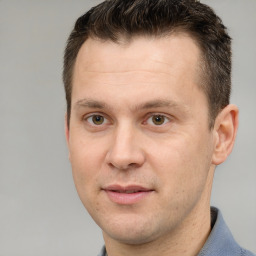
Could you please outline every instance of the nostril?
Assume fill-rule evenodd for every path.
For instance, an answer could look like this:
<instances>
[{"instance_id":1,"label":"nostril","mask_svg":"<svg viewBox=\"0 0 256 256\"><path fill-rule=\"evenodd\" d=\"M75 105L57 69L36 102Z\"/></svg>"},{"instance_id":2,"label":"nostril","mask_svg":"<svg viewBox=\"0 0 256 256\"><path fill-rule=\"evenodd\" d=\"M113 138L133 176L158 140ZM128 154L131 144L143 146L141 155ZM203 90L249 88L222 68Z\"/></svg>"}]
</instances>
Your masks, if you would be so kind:
<instances>
[{"instance_id":1,"label":"nostril","mask_svg":"<svg viewBox=\"0 0 256 256\"><path fill-rule=\"evenodd\" d=\"M121 164L110 162L108 165L112 168L113 168L125 171L126 170L135 169L140 167L140 165L136 163L132 163L125 165L127 164Z\"/></svg>"}]
</instances>

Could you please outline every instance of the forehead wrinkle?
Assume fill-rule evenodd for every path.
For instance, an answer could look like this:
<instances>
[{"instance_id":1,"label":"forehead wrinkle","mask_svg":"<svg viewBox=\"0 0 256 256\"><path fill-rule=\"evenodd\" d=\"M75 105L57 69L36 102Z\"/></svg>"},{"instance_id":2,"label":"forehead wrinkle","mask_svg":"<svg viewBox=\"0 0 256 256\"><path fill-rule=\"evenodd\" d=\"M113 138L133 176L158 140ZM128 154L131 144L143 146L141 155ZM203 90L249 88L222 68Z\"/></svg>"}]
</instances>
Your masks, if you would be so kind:
<instances>
[{"instance_id":1,"label":"forehead wrinkle","mask_svg":"<svg viewBox=\"0 0 256 256\"><path fill-rule=\"evenodd\" d=\"M148 69L139 69L141 70L135 69L127 69L116 71L117 70L112 70L108 71L100 70L94 69L96 70L82 70L82 73L85 74L118 74L122 74L139 73L146 73L153 74L151 73L161 74L165 74L166 75L171 76L173 75L166 71L156 70L158 69L152 70Z\"/></svg>"}]
</instances>

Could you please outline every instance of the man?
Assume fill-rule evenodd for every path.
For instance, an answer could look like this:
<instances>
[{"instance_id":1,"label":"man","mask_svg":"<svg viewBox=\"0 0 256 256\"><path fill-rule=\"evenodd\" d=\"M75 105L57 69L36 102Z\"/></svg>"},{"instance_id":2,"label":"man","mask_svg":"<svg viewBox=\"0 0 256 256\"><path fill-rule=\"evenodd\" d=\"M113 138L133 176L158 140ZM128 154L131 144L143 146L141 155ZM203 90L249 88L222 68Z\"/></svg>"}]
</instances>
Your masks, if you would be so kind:
<instances>
[{"instance_id":1,"label":"man","mask_svg":"<svg viewBox=\"0 0 256 256\"><path fill-rule=\"evenodd\" d=\"M232 150L238 126L238 110L236 106L229 103L231 79L231 40L222 22L210 8L196 1L188 0L108 0L95 7L78 19L68 41L65 53L63 77L67 100L66 135L75 184L81 200L87 210L102 230L105 243L100 256L153 255L221 255L254 255L238 246L230 233L218 209L210 207L210 197L215 167L224 162Z\"/></svg>"}]
</instances>

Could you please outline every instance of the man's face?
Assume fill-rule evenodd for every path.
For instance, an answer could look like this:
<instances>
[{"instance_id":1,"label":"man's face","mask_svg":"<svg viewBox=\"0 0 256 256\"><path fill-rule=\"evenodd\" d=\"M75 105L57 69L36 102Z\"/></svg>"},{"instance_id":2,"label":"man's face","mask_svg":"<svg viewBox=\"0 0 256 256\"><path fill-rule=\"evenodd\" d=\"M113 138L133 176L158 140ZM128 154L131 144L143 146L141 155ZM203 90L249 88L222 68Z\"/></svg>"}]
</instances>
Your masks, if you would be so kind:
<instances>
[{"instance_id":1,"label":"man's face","mask_svg":"<svg viewBox=\"0 0 256 256\"><path fill-rule=\"evenodd\" d=\"M207 98L199 88L198 64L200 52L197 46L191 38L185 35L177 35L159 39L145 38L136 38L130 43L118 45L112 42L102 42L90 39L85 42L79 52L74 70L70 126L67 135L74 180L79 195L85 207L102 230L105 237L131 244L139 244L172 234L196 216L198 217L208 206L213 170L212 159L214 144L213 131L209 130Z\"/></svg>"}]
</instances>

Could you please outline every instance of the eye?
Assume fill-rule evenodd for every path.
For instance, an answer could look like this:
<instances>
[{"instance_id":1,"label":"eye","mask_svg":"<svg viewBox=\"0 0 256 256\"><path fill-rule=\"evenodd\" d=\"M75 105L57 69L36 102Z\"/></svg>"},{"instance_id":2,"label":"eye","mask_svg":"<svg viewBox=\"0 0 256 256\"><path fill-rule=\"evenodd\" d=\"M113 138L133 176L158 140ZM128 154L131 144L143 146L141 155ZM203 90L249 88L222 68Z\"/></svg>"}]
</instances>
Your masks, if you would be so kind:
<instances>
[{"instance_id":1,"label":"eye","mask_svg":"<svg viewBox=\"0 0 256 256\"><path fill-rule=\"evenodd\" d=\"M149 118L148 118L147 122L151 125L154 125L159 126L167 123L169 120L166 116L162 115L153 115Z\"/></svg>"},{"instance_id":2,"label":"eye","mask_svg":"<svg viewBox=\"0 0 256 256\"><path fill-rule=\"evenodd\" d=\"M107 123L107 119L104 116L100 115L92 115L86 118L86 119L91 125L95 125L97 126L102 125L106 123Z\"/></svg>"}]
</instances>

